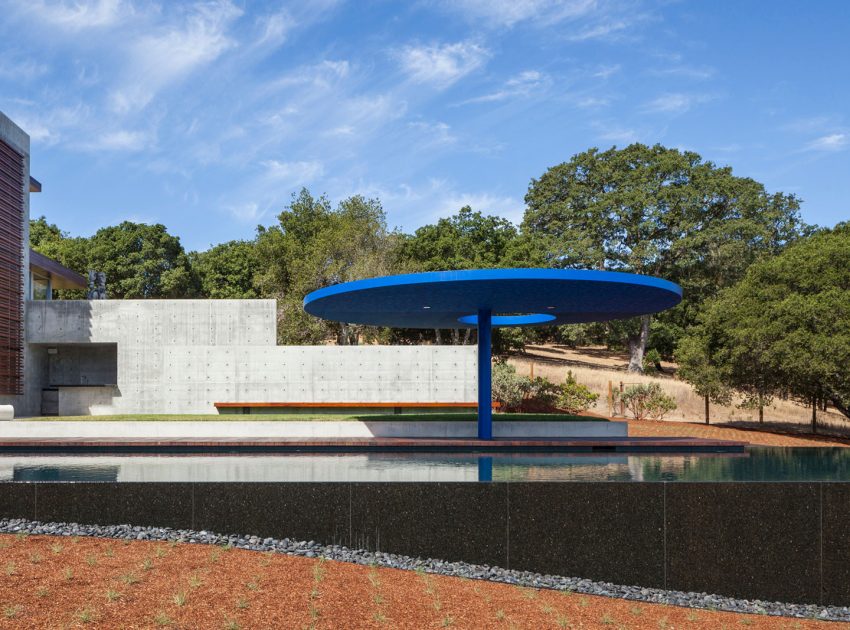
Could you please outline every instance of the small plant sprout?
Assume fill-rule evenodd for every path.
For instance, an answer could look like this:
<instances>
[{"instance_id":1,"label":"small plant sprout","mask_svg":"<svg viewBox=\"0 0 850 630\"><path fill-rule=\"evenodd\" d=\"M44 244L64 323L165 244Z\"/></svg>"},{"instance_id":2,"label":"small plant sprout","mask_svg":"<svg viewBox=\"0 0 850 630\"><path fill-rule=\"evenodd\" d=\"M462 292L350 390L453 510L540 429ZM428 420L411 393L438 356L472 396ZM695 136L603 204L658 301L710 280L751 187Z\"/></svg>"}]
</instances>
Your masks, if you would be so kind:
<instances>
[{"instance_id":1,"label":"small plant sprout","mask_svg":"<svg viewBox=\"0 0 850 630\"><path fill-rule=\"evenodd\" d=\"M163 612L158 612L154 618L154 623L158 626L162 627L169 626L173 624L173 622L169 616Z\"/></svg>"},{"instance_id":2,"label":"small plant sprout","mask_svg":"<svg viewBox=\"0 0 850 630\"><path fill-rule=\"evenodd\" d=\"M133 573L129 573L124 575L120 578L124 583L128 585L132 585L137 583L141 580Z\"/></svg>"},{"instance_id":3,"label":"small plant sprout","mask_svg":"<svg viewBox=\"0 0 850 630\"><path fill-rule=\"evenodd\" d=\"M16 566L14 562L8 562L5 566L5 572L7 576L12 576L16 574Z\"/></svg>"},{"instance_id":4,"label":"small plant sprout","mask_svg":"<svg viewBox=\"0 0 850 630\"><path fill-rule=\"evenodd\" d=\"M18 617L21 613L23 609L21 605L6 605L3 609L3 616L8 619L14 619Z\"/></svg>"},{"instance_id":5,"label":"small plant sprout","mask_svg":"<svg viewBox=\"0 0 850 630\"><path fill-rule=\"evenodd\" d=\"M221 547L222 551L227 552L231 551L233 549L233 545L229 542L224 544Z\"/></svg>"},{"instance_id":6,"label":"small plant sprout","mask_svg":"<svg viewBox=\"0 0 850 630\"><path fill-rule=\"evenodd\" d=\"M80 537L75 535L71 539L73 544L78 544L80 540Z\"/></svg>"},{"instance_id":7,"label":"small plant sprout","mask_svg":"<svg viewBox=\"0 0 850 630\"><path fill-rule=\"evenodd\" d=\"M149 558L145 558L143 561L141 567L142 565L143 570L148 571L152 569L153 567L153 561Z\"/></svg>"},{"instance_id":8,"label":"small plant sprout","mask_svg":"<svg viewBox=\"0 0 850 630\"><path fill-rule=\"evenodd\" d=\"M249 605L248 601L244 598L240 597L237 601L236 604L236 608L240 610L244 610L248 608L250 606Z\"/></svg>"},{"instance_id":9,"label":"small plant sprout","mask_svg":"<svg viewBox=\"0 0 850 630\"><path fill-rule=\"evenodd\" d=\"M569 624L569 622L568 618L562 615L561 615L557 617L556 622L559 628L567 628Z\"/></svg>"},{"instance_id":10,"label":"small plant sprout","mask_svg":"<svg viewBox=\"0 0 850 630\"><path fill-rule=\"evenodd\" d=\"M36 593L37 597L42 598L47 597L49 594L49 589L46 589L48 588L42 586L42 587L37 588Z\"/></svg>"},{"instance_id":11,"label":"small plant sprout","mask_svg":"<svg viewBox=\"0 0 850 630\"><path fill-rule=\"evenodd\" d=\"M97 565L97 557L93 555L87 555L86 557L86 561L87 565L92 567Z\"/></svg>"},{"instance_id":12,"label":"small plant sprout","mask_svg":"<svg viewBox=\"0 0 850 630\"><path fill-rule=\"evenodd\" d=\"M175 548L181 542L180 539L172 539L168 541L168 545L172 548Z\"/></svg>"},{"instance_id":13,"label":"small plant sprout","mask_svg":"<svg viewBox=\"0 0 850 630\"><path fill-rule=\"evenodd\" d=\"M106 593L106 597L109 602L113 602L117 600L122 596L119 592L112 589L108 589Z\"/></svg>"},{"instance_id":14,"label":"small plant sprout","mask_svg":"<svg viewBox=\"0 0 850 630\"><path fill-rule=\"evenodd\" d=\"M157 558L164 558L167 554L168 553L167 549L163 546L157 546L156 549L155 554Z\"/></svg>"},{"instance_id":15,"label":"small plant sprout","mask_svg":"<svg viewBox=\"0 0 850 630\"><path fill-rule=\"evenodd\" d=\"M232 619L227 619L224 625L225 630L240 630L240 626L237 621Z\"/></svg>"},{"instance_id":16,"label":"small plant sprout","mask_svg":"<svg viewBox=\"0 0 850 630\"><path fill-rule=\"evenodd\" d=\"M17 541L24 541L28 538L29 534L28 532L20 531L18 532L17 532L15 536Z\"/></svg>"},{"instance_id":17,"label":"small plant sprout","mask_svg":"<svg viewBox=\"0 0 850 630\"><path fill-rule=\"evenodd\" d=\"M216 563L219 561L221 553L221 549L214 549L210 554L210 562L212 563Z\"/></svg>"},{"instance_id":18,"label":"small plant sprout","mask_svg":"<svg viewBox=\"0 0 850 630\"><path fill-rule=\"evenodd\" d=\"M37 553L34 553L30 555L30 562L33 564L39 564L41 561L41 555Z\"/></svg>"},{"instance_id":19,"label":"small plant sprout","mask_svg":"<svg viewBox=\"0 0 850 630\"><path fill-rule=\"evenodd\" d=\"M450 616L446 615L442 620L442 627L448 627L454 624L454 619Z\"/></svg>"},{"instance_id":20,"label":"small plant sprout","mask_svg":"<svg viewBox=\"0 0 850 630\"><path fill-rule=\"evenodd\" d=\"M601 619L601 623L604 625L612 625L615 623L613 619L610 615L606 613L605 615L604 613Z\"/></svg>"},{"instance_id":21,"label":"small plant sprout","mask_svg":"<svg viewBox=\"0 0 850 630\"><path fill-rule=\"evenodd\" d=\"M73 569L69 567L66 567L63 572L63 575L66 581L70 581L73 579L74 575Z\"/></svg>"},{"instance_id":22,"label":"small plant sprout","mask_svg":"<svg viewBox=\"0 0 850 630\"><path fill-rule=\"evenodd\" d=\"M195 589L202 585L202 579L196 574L192 574L189 579L189 584L190 588Z\"/></svg>"},{"instance_id":23,"label":"small plant sprout","mask_svg":"<svg viewBox=\"0 0 850 630\"><path fill-rule=\"evenodd\" d=\"M175 606L180 607L184 606L186 602L186 595L184 591L179 591L173 595L172 600Z\"/></svg>"},{"instance_id":24,"label":"small plant sprout","mask_svg":"<svg viewBox=\"0 0 850 630\"><path fill-rule=\"evenodd\" d=\"M496 619L500 621L504 620L506 616L504 611L500 609L496 610L495 615Z\"/></svg>"},{"instance_id":25,"label":"small plant sprout","mask_svg":"<svg viewBox=\"0 0 850 630\"><path fill-rule=\"evenodd\" d=\"M255 591L259 590L259 580L258 578L254 578L254 579L246 583L246 588L250 591Z\"/></svg>"},{"instance_id":26,"label":"small plant sprout","mask_svg":"<svg viewBox=\"0 0 850 630\"><path fill-rule=\"evenodd\" d=\"M50 546L50 551L51 549L52 553L57 554L61 553L64 548L62 544L58 543L54 543Z\"/></svg>"},{"instance_id":27,"label":"small plant sprout","mask_svg":"<svg viewBox=\"0 0 850 630\"><path fill-rule=\"evenodd\" d=\"M112 547L113 546L107 546L104 550L104 556L111 558L114 557L114 551Z\"/></svg>"},{"instance_id":28,"label":"small plant sprout","mask_svg":"<svg viewBox=\"0 0 850 630\"><path fill-rule=\"evenodd\" d=\"M94 618L94 614L89 608L85 608L77 612L76 617L81 623L90 623Z\"/></svg>"}]
</instances>

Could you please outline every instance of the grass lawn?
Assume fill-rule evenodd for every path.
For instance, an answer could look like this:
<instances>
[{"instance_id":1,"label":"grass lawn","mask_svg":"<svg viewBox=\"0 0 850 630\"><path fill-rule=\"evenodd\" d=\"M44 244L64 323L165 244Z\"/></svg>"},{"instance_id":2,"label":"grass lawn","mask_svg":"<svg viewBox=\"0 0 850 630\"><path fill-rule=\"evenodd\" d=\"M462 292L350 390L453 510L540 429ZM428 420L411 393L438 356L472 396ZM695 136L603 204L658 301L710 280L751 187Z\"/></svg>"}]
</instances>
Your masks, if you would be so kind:
<instances>
[{"instance_id":1,"label":"grass lawn","mask_svg":"<svg viewBox=\"0 0 850 630\"><path fill-rule=\"evenodd\" d=\"M30 421L164 421L209 421L213 422L230 421L236 422L255 421L403 421L411 422L434 421L474 421L478 418L474 412L463 413L385 414L212 414L137 414L86 416L48 416L25 418L19 419ZM493 413L493 421L606 421L604 418L563 414L507 413Z\"/></svg>"}]
</instances>

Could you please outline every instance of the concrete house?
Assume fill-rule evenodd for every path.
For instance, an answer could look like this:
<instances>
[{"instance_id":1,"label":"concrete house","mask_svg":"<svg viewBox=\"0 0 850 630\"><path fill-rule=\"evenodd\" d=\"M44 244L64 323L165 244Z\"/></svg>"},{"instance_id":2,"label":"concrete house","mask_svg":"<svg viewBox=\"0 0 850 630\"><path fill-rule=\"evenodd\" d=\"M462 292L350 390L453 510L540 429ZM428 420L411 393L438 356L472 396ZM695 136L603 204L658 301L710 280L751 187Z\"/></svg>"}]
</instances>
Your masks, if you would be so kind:
<instances>
[{"instance_id":1,"label":"concrete house","mask_svg":"<svg viewBox=\"0 0 850 630\"><path fill-rule=\"evenodd\" d=\"M51 300L54 288L87 288L87 278L28 248L30 195L42 188L29 174L29 136L0 112L0 404L13 404L16 416L139 413L216 413L215 402L243 403L247 412L253 403L472 403L476 398L476 349L466 346L276 346L276 303L272 300Z\"/></svg>"}]
</instances>

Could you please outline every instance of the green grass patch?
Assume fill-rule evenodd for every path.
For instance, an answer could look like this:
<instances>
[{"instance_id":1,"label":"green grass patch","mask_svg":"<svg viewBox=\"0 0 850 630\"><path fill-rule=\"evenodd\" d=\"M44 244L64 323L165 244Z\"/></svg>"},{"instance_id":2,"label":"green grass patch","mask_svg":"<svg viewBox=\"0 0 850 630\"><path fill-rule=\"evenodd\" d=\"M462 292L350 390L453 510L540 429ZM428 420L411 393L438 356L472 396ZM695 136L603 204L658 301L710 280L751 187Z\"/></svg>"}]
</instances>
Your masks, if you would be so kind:
<instances>
[{"instance_id":1,"label":"green grass patch","mask_svg":"<svg viewBox=\"0 0 850 630\"><path fill-rule=\"evenodd\" d=\"M448 412L444 413L361 414L260 414L147 414L136 414L85 416L48 416L25 418L20 420L49 422L62 421L80 421L91 422L124 421L166 422L171 421L245 422L260 421L308 421L312 422L333 421L403 421L407 422L450 421L475 421L477 417L474 412ZM562 414L519 413L493 413L493 421L607 421L603 418Z\"/></svg>"}]
</instances>

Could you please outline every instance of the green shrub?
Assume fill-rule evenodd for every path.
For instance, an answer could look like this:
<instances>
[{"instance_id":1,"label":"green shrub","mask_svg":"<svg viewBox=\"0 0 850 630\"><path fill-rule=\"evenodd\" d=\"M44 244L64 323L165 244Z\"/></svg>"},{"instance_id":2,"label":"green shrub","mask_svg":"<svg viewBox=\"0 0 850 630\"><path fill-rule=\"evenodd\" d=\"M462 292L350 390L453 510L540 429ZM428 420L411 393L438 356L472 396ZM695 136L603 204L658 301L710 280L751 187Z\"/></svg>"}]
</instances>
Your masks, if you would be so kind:
<instances>
[{"instance_id":1,"label":"green shrub","mask_svg":"<svg viewBox=\"0 0 850 630\"><path fill-rule=\"evenodd\" d=\"M515 367L504 361L496 361L493 366L492 375L492 397L494 401L500 402L504 411L514 410L520 408L530 387L530 380L526 377L517 374Z\"/></svg>"},{"instance_id":2,"label":"green shrub","mask_svg":"<svg viewBox=\"0 0 850 630\"><path fill-rule=\"evenodd\" d=\"M657 366L660 364L662 358L658 350L652 348L647 351L644 356L642 366L645 374L653 374L659 371Z\"/></svg>"},{"instance_id":3,"label":"green shrub","mask_svg":"<svg viewBox=\"0 0 850 630\"><path fill-rule=\"evenodd\" d=\"M670 411L674 410L677 406L673 398L663 392L661 387L657 382L647 384L638 384L630 386L622 393L616 392L617 399L623 403L634 419L639 420L649 419L660 420Z\"/></svg>"},{"instance_id":4,"label":"green shrub","mask_svg":"<svg viewBox=\"0 0 850 630\"><path fill-rule=\"evenodd\" d=\"M536 377L532 379L528 379L527 392L525 398L527 400L536 402L546 406L554 406L558 400L561 393L561 388L557 384L553 383L546 377Z\"/></svg>"},{"instance_id":5,"label":"green shrub","mask_svg":"<svg viewBox=\"0 0 850 630\"><path fill-rule=\"evenodd\" d=\"M595 405L599 397L599 394L592 392L588 387L577 382L571 371L568 371L565 381L559 388L559 395L557 399L558 407L572 414L577 414L582 412Z\"/></svg>"}]
</instances>

